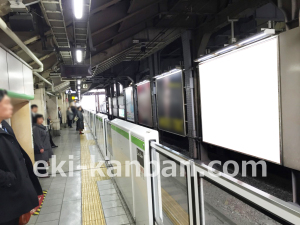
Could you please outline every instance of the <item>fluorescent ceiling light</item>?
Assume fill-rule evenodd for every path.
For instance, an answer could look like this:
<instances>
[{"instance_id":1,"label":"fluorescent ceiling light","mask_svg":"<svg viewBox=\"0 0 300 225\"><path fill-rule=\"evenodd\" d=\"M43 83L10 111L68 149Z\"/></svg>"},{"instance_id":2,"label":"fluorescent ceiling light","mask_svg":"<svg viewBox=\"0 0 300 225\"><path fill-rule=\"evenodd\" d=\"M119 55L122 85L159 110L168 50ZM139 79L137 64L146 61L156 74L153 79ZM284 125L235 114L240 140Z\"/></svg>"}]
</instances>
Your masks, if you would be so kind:
<instances>
[{"instance_id":1,"label":"fluorescent ceiling light","mask_svg":"<svg viewBox=\"0 0 300 225\"><path fill-rule=\"evenodd\" d=\"M141 82L135 85L138 85L136 86L142 85L146 83L147 83L151 82L148 80L146 80Z\"/></svg>"},{"instance_id":2,"label":"fluorescent ceiling light","mask_svg":"<svg viewBox=\"0 0 300 225\"><path fill-rule=\"evenodd\" d=\"M77 80L78 85L82 84L81 83L81 80Z\"/></svg>"},{"instance_id":3,"label":"fluorescent ceiling light","mask_svg":"<svg viewBox=\"0 0 300 225\"><path fill-rule=\"evenodd\" d=\"M254 41L261 38L262 37L266 36L266 33L262 33L262 34L257 35L251 38L245 40L237 44L242 45L243 45L250 42Z\"/></svg>"},{"instance_id":4,"label":"fluorescent ceiling light","mask_svg":"<svg viewBox=\"0 0 300 225\"><path fill-rule=\"evenodd\" d=\"M74 0L73 3L74 11L74 15L76 19L81 19L83 15L83 0Z\"/></svg>"},{"instance_id":5,"label":"fluorescent ceiling light","mask_svg":"<svg viewBox=\"0 0 300 225\"><path fill-rule=\"evenodd\" d=\"M197 62L203 61L213 57L215 55L210 54L212 55L208 55L198 59Z\"/></svg>"},{"instance_id":6,"label":"fluorescent ceiling light","mask_svg":"<svg viewBox=\"0 0 300 225\"><path fill-rule=\"evenodd\" d=\"M82 54L82 50L76 50L76 56L77 62L80 62L78 63L82 62L82 57L83 59Z\"/></svg>"},{"instance_id":7,"label":"fluorescent ceiling light","mask_svg":"<svg viewBox=\"0 0 300 225\"><path fill-rule=\"evenodd\" d=\"M80 88L82 87L78 86L78 90L82 89Z\"/></svg>"},{"instance_id":8,"label":"fluorescent ceiling light","mask_svg":"<svg viewBox=\"0 0 300 225\"><path fill-rule=\"evenodd\" d=\"M170 73L174 73L182 70L178 69L174 69L168 72Z\"/></svg>"},{"instance_id":9,"label":"fluorescent ceiling light","mask_svg":"<svg viewBox=\"0 0 300 225\"><path fill-rule=\"evenodd\" d=\"M105 92L105 89L94 89L87 92L91 93L104 92Z\"/></svg>"},{"instance_id":10,"label":"fluorescent ceiling light","mask_svg":"<svg viewBox=\"0 0 300 225\"><path fill-rule=\"evenodd\" d=\"M173 74L179 72L183 70L180 69L174 69L172 70L167 72L160 75L154 77L154 78L159 79L163 77L165 77Z\"/></svg>"},{"instance_id":11,"label":"fluorescent ceiling light","mask_svg":"<svg viewBox=\"0 0 300 225\"><path fill-rule=\"evenodd\" d=\"M214 54L218 54L226 52L235 48L237 47L235 46L231 46L229 47L228 47L217 52Z\"/></svg>"}]
</instances>

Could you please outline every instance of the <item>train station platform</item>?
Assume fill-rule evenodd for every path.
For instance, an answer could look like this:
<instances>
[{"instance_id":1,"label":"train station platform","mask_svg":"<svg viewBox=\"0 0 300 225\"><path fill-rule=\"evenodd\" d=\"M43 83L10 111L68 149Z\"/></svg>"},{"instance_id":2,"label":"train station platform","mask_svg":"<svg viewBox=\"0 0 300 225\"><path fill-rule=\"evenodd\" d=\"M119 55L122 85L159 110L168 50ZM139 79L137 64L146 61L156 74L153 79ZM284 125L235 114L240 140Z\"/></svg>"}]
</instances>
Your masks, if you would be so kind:
<instances>
[{"instance_id":1,"label":"train station platform","mask_svg":"<svg viewBox=\"0 0 300 225\"><path fill-rule=\"evenodd\" d=\"M146 225L155 223L159 225L238 224L266 224L270 225L285 224L300 224L300 212L299 208L265 193L227 175L201 164L196 163L187 157L148 138L142 139L142 135L149 135L151 130L120 120L110 121L90 112L85 112L85 128L83 135L79 135L75 128L63 128L60 136L54 138L54 143L60 147L54 149L55 157L51 159L49 170L51 178L40 178L41 185L47 193L40 212L32 216L29 225L127 225L131 224ZM129 149L136 152L130 155L130 159L137 157L138 167L144 175L138 178L133 170L129 173L129 177L124 176L123 172L115 177L108 172L117 173L118 166L113 166L113 159L124 160ZM176 173L171 176L164 175L171 161L176 167ZM158 172L157 176L149 177L145 176L149 171ZM106 154L104 157L102 147L104 137ZM108 161L109 151L113 148L113 153ZM54 165L62 170L53 171ZM136 134L140 134L140 139L135 138ZM137 149L143 149L143 154ZM182 164L184 169L180 171ZM142 156L142 161L138 158Z\"/></svg>"},{"instance_id":2,"label":"train station platform","mask_svg":"<svg viewBox=\"0 0 300 225\"><path fill-rule=\"evenodd\" d=\"M94 177L90 176L94 166L99 162L104 160L100 153L88 128L84 132L85 134L79 136L78 132L73 128L66 128L61 131L61 135L53 139L58 148L53 149L56 157L56 164L65 163L61 168L65 174L51 174L51 178L44 178L40 179L41 186L47 193L39 215L32 215L29 225L35 224L38 225L96 225L132 224L132 220L129 214L127 216L125 207L123 207L122 200L113 183L108 176L101 176L98 174ZM69 170L70 163L74 165L74 169L73 175ZM102 171L106 174L106 167L103 163ZM96 156L91 160L91 155ZM49 172L53 168L49 166ZM74 159L69 159L71 155ZM53 159L50 163L54 163ZM97 161L90 161L95 159Z\"/></svg>"}]
</instances>

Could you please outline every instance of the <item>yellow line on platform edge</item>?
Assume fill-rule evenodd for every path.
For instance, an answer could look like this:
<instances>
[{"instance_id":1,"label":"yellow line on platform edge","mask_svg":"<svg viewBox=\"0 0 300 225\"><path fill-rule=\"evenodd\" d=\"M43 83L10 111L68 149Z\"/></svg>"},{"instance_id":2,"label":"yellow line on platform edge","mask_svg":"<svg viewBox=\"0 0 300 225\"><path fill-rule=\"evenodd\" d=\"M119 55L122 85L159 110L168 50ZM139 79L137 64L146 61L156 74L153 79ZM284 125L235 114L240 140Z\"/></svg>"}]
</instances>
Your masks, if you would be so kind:
<instances>
[{"instance_id":1,"label":"yellow line on platform edge","mask_svg":"<svg viewBox=\"0 0 300 225\"><path fill-rule=\"evenodd\" d=\"M86 168L81 170L81 175L82 185L81 183L82 191L82 225L106 225L106 223L97 185L97 181L111 179L107 176L107 172L106 168L100 168L106 176L100 176L100 174L96 172L94 177L92 174L96 171L95 166L96 163L91 162L91 157L89 149L89 145L95 145L95 140L88 140L85 134L80 136L81 150L81 164L82 168ZM89 133L86 129L84 133Z\"/></svg>"}]
</instances>

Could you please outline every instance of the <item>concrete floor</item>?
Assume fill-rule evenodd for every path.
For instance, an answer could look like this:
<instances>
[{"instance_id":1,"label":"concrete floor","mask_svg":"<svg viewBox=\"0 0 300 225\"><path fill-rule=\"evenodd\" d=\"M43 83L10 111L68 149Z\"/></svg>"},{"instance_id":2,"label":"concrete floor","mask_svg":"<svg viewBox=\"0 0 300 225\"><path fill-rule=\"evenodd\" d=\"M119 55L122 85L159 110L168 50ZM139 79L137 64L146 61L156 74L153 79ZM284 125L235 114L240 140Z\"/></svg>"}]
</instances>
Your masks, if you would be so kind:
<instances>
[{"instance_id":1,"label":"concrete floor","mask_svg":"<svg viewBox=\"0 0 300 225\"><path fill-rule=\"evenodd\" d=\"M51 176L50 178L41 178L40 180L43 190L48 190L46 197L39 215L33 215L28 225L82 225L82 198L81 148L80 137L75 128L63 128L61 131L61 136L55 137L52 139L58 148L53 149L56 159L51 159L51 165L57 164L57 166L63 162L66 162L60 167L66 176L61 174L56 171L52 171L53 166L50 166L48 171ZM98 186L97 195L98 193L103 203L102 206L105 219L101 224L113 225L128 224L133 224L130 215L127 215L126 208L122 205L120 200L116 201L113 200L109 201L104 200L108 197L109 193L116 192L113 185L108 189L106 184L111 184L112 180L106 180L97 182ZM97 145L89 145L89 151L91 156L91 161L96 162L103 161L103 158ZM92 134L88 131L89 127L86 127L85 136L87 140L94 140ZM70 168L71 164L73 167L73 176ZM70 155L72 156L70 160Z\"/></svg>"},{"instance_id":2,"label":"concrete floor","mask_svg":"<svg viewBox=\"0 0 300 225\"><path fill-rule=\"evenodd\" d=\"M74 128L70 129L63 129L60 136L53 138L54 143L59 146L53 150L57 160L57 164L62 161L69 160L69 155L73 155L74 158L73 163L76 171L73 173L73 177L69 177L69 161L61 168L66 172L67 178L59 174L56 174L56 177L44 178L40 179L43 190L48 190L44 203L41 210L40 215L35 215L31 217L29 224L44 225L81 225L81 172L79 168L80 164L80 141L78 132Z\"/></svg>"}]
</instances>

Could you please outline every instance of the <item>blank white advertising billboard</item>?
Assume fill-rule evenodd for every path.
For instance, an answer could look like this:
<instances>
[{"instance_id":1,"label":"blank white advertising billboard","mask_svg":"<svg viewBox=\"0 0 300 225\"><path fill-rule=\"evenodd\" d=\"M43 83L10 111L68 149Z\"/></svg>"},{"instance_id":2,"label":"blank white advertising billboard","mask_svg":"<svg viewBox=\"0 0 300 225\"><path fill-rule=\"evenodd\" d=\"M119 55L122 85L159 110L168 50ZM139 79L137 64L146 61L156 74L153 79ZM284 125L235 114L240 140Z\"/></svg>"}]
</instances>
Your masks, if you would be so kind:
<instances>
[{"instance_id":1,"label":"blank white advertising billboard","mask_svg":"<svg viewBox=\"0 0 300 225\"><path fill-rule=\"evenodd\" d=\"M273 37L254 44L235 50L231 52L204 62L199 65L202 123L203 141L215 145L280 164L281 160L279 96L278 47L278 41L277 37Z\"/></svg>"}]
</instances>

